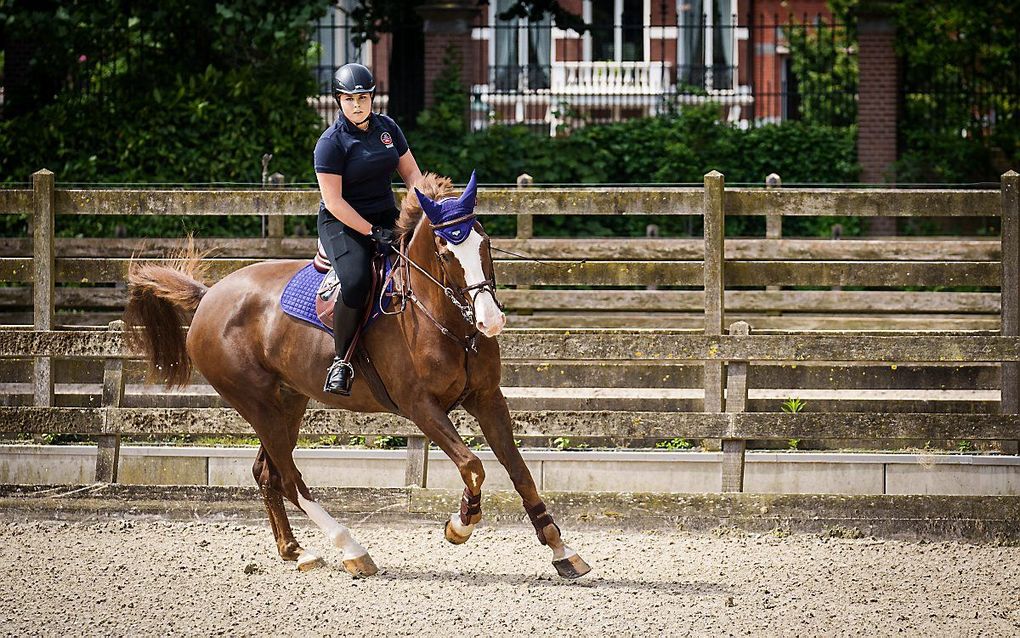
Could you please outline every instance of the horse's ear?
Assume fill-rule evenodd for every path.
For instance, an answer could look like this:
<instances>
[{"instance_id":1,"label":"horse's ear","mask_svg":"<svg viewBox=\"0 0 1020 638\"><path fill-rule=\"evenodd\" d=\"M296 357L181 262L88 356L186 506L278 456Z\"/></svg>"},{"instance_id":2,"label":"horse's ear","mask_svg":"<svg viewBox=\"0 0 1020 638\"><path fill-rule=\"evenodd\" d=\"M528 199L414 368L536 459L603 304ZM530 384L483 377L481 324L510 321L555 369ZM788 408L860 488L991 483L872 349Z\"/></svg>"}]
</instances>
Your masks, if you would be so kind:
<instances>
[{"instance_id":1,"label":"horse's ear","mask_svg":"<svg viewBox=\"0 0 1020 638\"><path fill-rule=\"evenodd\" d=\"M458 201L466 208L473 211L475 205L477 188L476 171L473 170L468 183L463 193L460 197Z\"/></svg>"},{"instance_id":2,"label":"horse's ear","mask_svg":"<svg viewBox=\"0 0 1020 638\"><path fill-rule=\"evenodd\" d=\"M442 217L442 207L415 187L414 190L423 211L433 224L439 223Z\"/></svg>"}]
</instances>

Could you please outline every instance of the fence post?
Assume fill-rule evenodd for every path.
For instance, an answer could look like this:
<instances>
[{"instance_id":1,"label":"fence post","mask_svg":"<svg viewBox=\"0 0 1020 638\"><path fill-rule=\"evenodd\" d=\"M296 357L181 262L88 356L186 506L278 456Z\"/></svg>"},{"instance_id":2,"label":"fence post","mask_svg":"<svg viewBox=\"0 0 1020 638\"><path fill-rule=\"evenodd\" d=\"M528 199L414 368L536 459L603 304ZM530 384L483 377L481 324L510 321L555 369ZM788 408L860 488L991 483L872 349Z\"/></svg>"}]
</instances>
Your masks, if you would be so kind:
<instances>
[{"instance_id":1,"label":"fence post","mask_svg":"<svg viewBox=\"0 0 1020 638\"><path fill-rule=\"evenodd\" d=\"M724 323L724 291L725 287L724 270L724 175L714 170L704 176L704 262L705 335L721 336ZM722 412L724 404L723 361L704 361L703 368L704 400L703 412ZM720 444L719 439L707 439L702 441L702 446L706 449L719 450Z\"/></svg>"},{"instance_id":2,"label":"fence post","mask_svg":"<svg viewBox=\"0 0 1020 638\"><path fill-rule=\"evenodd\" d=\"M428 461L428 456L430 440L423 436L408 436L407 441L407 455L405 473L405 485L423 488L427 487Z\"/></svg>"},{"instance_id":3,"label":"fence post","mask_svg":"<svg viewBox=\"0 0 1020 638\"><path fill-rule=\"evenodd\" d=\"M285 216L279 215L272 215L268 217L268 237L273 238L280 239L284 236ZM274 188L283 188L285 184L285 176L279 172L271 174L268 178L269 185Z\"/></svg>"},{"instance_id":4,"label":"fence post","mask_svg":"<svg viewBox=\"0 0 1020 638\"><path fill-rule=\"evenodd\" d=\"M736 439L723 439L722 444L723 454L721 472L721 488L723 492L742 492L744 488L744 476L746 440ZM727 413L741 413L746 411L748 391L747 385L748 361L728 361L727 366L726 399L725 404ZM750 325L740 320L729 327L729 335L746 336L750 335Z\"/></svg>"},{"instance_id":5,"label":"fence post","mask_svg":"<svg viewBox=\"0 0 1020 638\"><path fill-rule=\"evenodd\" d=\"M119 464L119 456L121 440L120 434L105 434L98 437L98 451L95 472L95 482L117 483ZM118 357L106 358L104 366L102 405L107 411L121 408L125 382L123 372L124 360ZM123 321L118 320L109 323L109 330L113 333L120 333L124 331L125 325Z\"/></svg>"},{"instance_id":6,"label":"fence post","mask_svg":"<svg viewBox=\"0 0 1020 638\"><path fill-rule=\"evenodd\" d=\"M533 235L533 216L530 214L517 214L517 225L516 238L520 240L532 239ZM524 189L533 185L533 177L525 173L517 177L517 189Z\"/></svg>"},{"instance_id":7,"label":"fence post","mask_svg":"<svg viewBox=\"0 0 1020 638\"><path fill-rule=\"evenodd\" d=\"M530 214L517 214L516 240L530 240L533 236L533 216ZM525 173L517 177L517 187L520 191L533 185L533 177ZM515 313L519 315L532 315L534 311L530 308L514 308ZM526 290L532 287L528 285L519 285L515 287L519 290Z\"/></svg>"},{"instance_id":8,"label":"fence post","mask_svg":"<svg viewBox=\"0 0 1020 638\"><path fill-rule=\"evenodd\" d=\"M1011 170L1001 176L1002 217L1001 222L1001 320L1000 335L1005 336L1020 336L1020 193L1020 174ZM1020 414L1020 364L1013 362L1001 363L1001 385L1000 414ZM1015 441L1010 447L1017 446ZM1016 448L1010 452L1016 453Z\"/></svg>"},{"instance_id":9,"label":"fence post","mask_svg":"<svg viewBox=\"0 0 1020 638\"><path fill-rule=\"evenodd\" d=\"M53 329L55 309L54 292L55 256L54 251L55 197L55 176L51 171L43 169L33 174L33 281L34 329L38 331L48 331ZM34 362L33 385L34 405L48 407L54 405L54 392L52 359L48 357L35 357Z\"/></svg>"},{"instance_id":10,"label":"fence post","mask_svg":"<svg viewBox=\"0 0 1020 638\"><path fill-rule=\"evenodd\" d=\"M783 222L781 214L766 214L766 239L782 239L782 224ZM782 185L781 178L777 173L771 173L766 178L766 190L768 191L780 189Z\"/></svg>"}]
</instances>

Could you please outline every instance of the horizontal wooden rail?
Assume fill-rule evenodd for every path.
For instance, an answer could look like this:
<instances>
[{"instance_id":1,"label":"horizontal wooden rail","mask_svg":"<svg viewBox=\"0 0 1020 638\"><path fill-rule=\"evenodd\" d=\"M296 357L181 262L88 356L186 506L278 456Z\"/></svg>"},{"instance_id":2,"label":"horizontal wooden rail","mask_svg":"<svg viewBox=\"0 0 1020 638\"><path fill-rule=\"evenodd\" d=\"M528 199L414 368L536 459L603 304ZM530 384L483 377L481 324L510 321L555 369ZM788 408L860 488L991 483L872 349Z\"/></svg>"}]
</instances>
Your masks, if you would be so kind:
<instances>
[{"instance_id":1,"label":"horizontal wooden rail","mask_svg":"<svg viewBox=\"0 0 1020 638\"><path fill-rule=\"evenodd\" d=\"M727 189L724 201L724 214L729 215L836 216L866 217L875 216L894 216L923 217L927 216L966 217L982 216L997 217L1001 215L1000 191L996 190L961 190L951 189L929 190L901 189L809 189L784 188L772 190Z\"/></svg>"},{"instance_id":2,"label":"horizontal wooden rail","mask_svg":"<svg viewBox=\"0 0 1020 638\"><path fill-rule=\"evenodd\" d=\"M727 292L725 299L726 310L733 312L880 313L972 313L999 314L999 293L904 292L896 291L759 291L737 290ZM531 290L501 289L498 294L499 299L510 311L524 309L568 312L572 313L644 311L653 313L704 312L704 291L614 290ZM57 307L123 309L128 297L127 288L86 288L62 287L55 290ZM0 287L0 308L32 305L31 288L25 287Z\"/></svg>"},{"instance_id":3,"label":"horizontal wooden rail","mask_svg":"<svg viewBox=\"0 0 1020 638\"><path fill-rule=\"evenodd\" d=\"M659 330L649 331L601 330L510 330L499 337L502 359L507 360L593 360L790 361L923 362L955 363L1020 361L1020 336L918 334L906 336L888 336L855 334L763 335L742 336L698 334L694 332ZM44 356L68 358L121 357L133 359L137 356L127 351L120 335L106 331L58 331L0 330L0 357L17 358Z\"/></svg>"},{"instance_id":4,"label":"horizontal wooden rail","mask_svg":"<svg viewBox=\"0 0 1020 638\"><path fill-rule=\"evenodd\" d=\"M1001 278L1001 266L996 262L818 261L734 261L726 263L725 282L728 286L802 285L833 286L998 286ZM545 262L496 260L495 265L497 280L504 285L648 286L698 286L704 283L702 262L619 261ZM61 283L90 283L121 282L126 280L130 259L61 258L56 260L56 282ZM32 258L0 258L0 281L29 284L34 276ZM241 268L262 261L239 259L207 259L208 282L212 283ZM148 264L168 260L146 260Z\"/></svg>"},{"instance_id":5,"label":"horizontal wooden rail","mask_svg":"<svg viewBox=\"0 0 1020 638\"><path fill-rule=\"evenodd\" d=\"M785 188L774 190L748 189L727 189L724 199L725 215L844 216L943 216L952 217L999 216L1001 212L1000 191L979 190L845 189L806 189ZM57 189L55 195L55 213L62 215L313 215L318 211L319 193L315 190L97 190ZM703 215L703 190L699 188L653 187L545 188L513 189L483 187L479 190L476 211L484 215ZM30 213L32 209L30 190L0 190L0 214Z\"/></svg>"},{"instance_id":6,"label":"horizontal wooden rail","mask_svg":"<svg viewBox=\"0 0 1020 638\"><path fill-rule=\"evenodd\" d=\"M801 239L727 238L725 246L726 259L760 260L943 261L998 261L1001 253L999 238L921 237L915 238L867 239L849 238L836 241L829 239ZM495 237L493 241L494 248L512 251L531 258L564 260L671 261L700 261L704 253L703 239L657 238L537 238L522 240ZM56 251L59 257L110 258L127 257L166 258L185 242L178 238L56 238ZM309 259L316 251L316 237L277 238L195 238L195 247L201 251L211 251L210 257L263 259L282 258ZM31 257L32 242L31 238L0 238L0 257ZM498 254L500 258L513 260L506 255Z\"/></svg>"},{"instance_id":7,"label":"horizontal wooden rail","mask_svg":"<svg viewBox=\"0 0 1020 638\"><path fill-rule=\"evenodd\" d=\"M797 364L793 365L760 363L749 367L748 381L752 389L876 389L999 390L999 365L986 363L947 366L936 364L908 365ZM690 361L507 361L502 364L501 388L524 386L538 392L542 388L571 388L666 389L703 388L702 364ZM54 361L53 378L64 393L95 391L103 381L104 360L98 359L58 359ZM0 358L0 391L10 398L18 392L14 385L31 385L32 363L30 359ZM146 363L139 360L127 360L123 370L125 383L138 386L133 391L154 390L159 387L145 385ZM192 376L187 393L198 385L209 386L203 376L196 371Z\"/></svg>"},{"instance_id":8,"label":"horizontal wooden rail","mask_svg":"<svg viewBox=\"0 0 1020 638\"><path fill-rule=\"evenodd\" d=\"M31 189L0 189L0 215L13 214L31 214L33 210L33 197L34 191Z\"/></svg>"},{"instance_id":9,"label":"horizontal wooden rail","mask_svg":"<svg viewBox=\"0 0 1020 638\"><path fill-rule=\"evenodd\" d=\"M579 411L533 411L512 413L515 435L638 438L664 438L673 437L784 440L792 438L817 439L869 439L994 440L1017 436L1015 418L1008 415L906 413L902 414L848 413L742 413ZM0 407L0 432L39 433L72 433L86 435L251 435L251 428L232 408L88 408ZM394 436L415 436L421 433L411 421L388 415L364 415L329 409L309 409L303 419L302 434L307 436L330 435L345 436L383 434ZM473 418L459 410L451 416L462 435L479 436L481 432Z\"/></svg>"}]
</instances>

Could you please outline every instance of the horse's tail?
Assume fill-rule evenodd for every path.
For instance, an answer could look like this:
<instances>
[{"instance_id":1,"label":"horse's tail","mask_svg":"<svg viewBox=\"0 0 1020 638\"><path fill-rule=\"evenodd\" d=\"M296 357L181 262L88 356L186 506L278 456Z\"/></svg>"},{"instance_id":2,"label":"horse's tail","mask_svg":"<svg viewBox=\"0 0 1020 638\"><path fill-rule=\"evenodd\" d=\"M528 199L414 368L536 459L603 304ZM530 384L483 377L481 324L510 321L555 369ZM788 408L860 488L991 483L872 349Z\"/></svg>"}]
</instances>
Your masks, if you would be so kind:
<instances>
[{"instance_id":1,"label":"horse's tail","mask_svg":"<svg viewBox=\"0 0 1020 638\"><path fill-rule=\"evenodd\" d=\"M201 280L206 270L201 260L204 255L195 250L193 242L189 239L188 244L175 254L168 265L160 265L132 262L129 271L129 300L124 313L127 343L136 350L144 351L149 364L148 377L151 382L163 383L168 388L187 386L191 372L191 362L186 349L186 335L182 328L186 320L185 313L195 311L208 288Z\"/></svg>"}]
</instances>

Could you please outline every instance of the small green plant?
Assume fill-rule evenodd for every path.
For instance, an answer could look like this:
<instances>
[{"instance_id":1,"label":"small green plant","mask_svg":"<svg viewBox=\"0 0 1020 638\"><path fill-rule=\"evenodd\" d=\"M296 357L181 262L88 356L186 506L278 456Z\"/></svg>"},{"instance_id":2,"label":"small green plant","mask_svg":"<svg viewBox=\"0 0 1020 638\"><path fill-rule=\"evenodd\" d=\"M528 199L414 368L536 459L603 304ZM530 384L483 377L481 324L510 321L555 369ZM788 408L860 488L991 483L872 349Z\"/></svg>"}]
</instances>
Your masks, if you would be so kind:
<instances>
[{"instance_id":1,"label":"small green plant","mask_svg":"<svg viewBox=\"0 0 1020 638\"><path fill-rule=\"evenodd\" d=\"M961 453L971 453L975 451L975 447L972 441L966 440L959 440L956 446L956 450Z\"/></svg>"},{"instance_id":2,"label":"small green plant","mask_svg":"<svg viewBox=\"0 0 1020 638\"><path fill-rule=\"evenodd\" d=\"M690 449L694 446L689 441L683 438L674 438L660 441L655 444L655 449L680 450L685 450Z\"/></svg>"},{"instance_id":3,"label":"small green plant","mask_svg":"<svg viewBox=\"0 0 1020 638\"><path fill-rule=\"evenodd\" d=\"M553 440L552 444L556 449L563 450L573 449L577 450L590 448L588 444L583 442L579 443L574 443L570 438L564 437L559 437Z\"/></svg>"},{"instance_id":4,"label":"small green plant","mask_svg":"<svg viewBox=\"0 0 1020 638\"><path fill-rule=\"evenodd\" d=\"M353 446L361 447L365 446L365 436L361 435L357 435L349 437L348 445Z\"/></svg>"},{"instance_id":5,"label":"small green plant","mask_svg":"<svg viewBox=\"0 0 1020 638\"><path fill-rule=\"evenodd\" d=\"M385 436L386 435L377 437L375 444L376 448L387 449L402 448L407 446L407 441L405 437Z\"/></svg>"},{"instance_id":6,"label":"small green plant","mask_svg":"<svg viewBox=\"0 0 1020 638\"><path fill-rule=\"evenodd\" d=\"M801 441L800 439L792 438L787 441L788 448L792 450L798 450Z\"/></svg>"},{"instance_id":7,"label":"small green plant","mask_svg":"<svg viewBox=\"0 0 1020 638\"><path fill-rule=\"evenodd\" d=\"M781 406L782 411L786 413L799 413L803 411L806 405L806 402L794 397L790 397Z\"/></svg>"}]
</instances>

